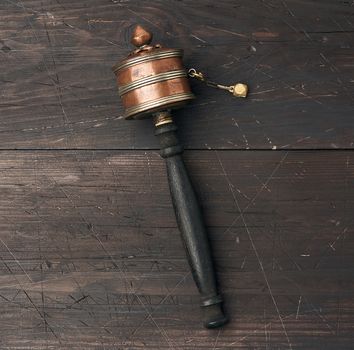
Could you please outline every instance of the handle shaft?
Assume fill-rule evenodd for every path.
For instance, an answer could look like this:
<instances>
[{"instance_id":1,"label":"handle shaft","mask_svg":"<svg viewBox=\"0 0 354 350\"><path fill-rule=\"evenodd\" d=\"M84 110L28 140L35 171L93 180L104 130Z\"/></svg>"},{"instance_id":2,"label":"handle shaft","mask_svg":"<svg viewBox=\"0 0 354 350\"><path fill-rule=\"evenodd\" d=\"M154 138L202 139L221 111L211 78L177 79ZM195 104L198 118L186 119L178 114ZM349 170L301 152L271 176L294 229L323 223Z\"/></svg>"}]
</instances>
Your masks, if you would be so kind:
<instances>
[{"instance_id":1,"label":"handle shaft","mask_svg":"<svg viewBox=\"0 0 354 350\"><path fill-rule=\"evenodd\" d=\"M181 155L183 150L178 141L176 134L177 127L171 122L157 127L156 128L155 135L159 138L161 149L161 156L165 158L166 162L168 178L172 200L177 222L185 248L193 276L201 297L201 305L204 310L204 323L205 327L210 328L218 327L226 323L227 319L224 314L221 306L222 300L218 293L214 269L209 242L202 216L202 214L191 183L185 168Z\"/></svg>"}]
</instances>

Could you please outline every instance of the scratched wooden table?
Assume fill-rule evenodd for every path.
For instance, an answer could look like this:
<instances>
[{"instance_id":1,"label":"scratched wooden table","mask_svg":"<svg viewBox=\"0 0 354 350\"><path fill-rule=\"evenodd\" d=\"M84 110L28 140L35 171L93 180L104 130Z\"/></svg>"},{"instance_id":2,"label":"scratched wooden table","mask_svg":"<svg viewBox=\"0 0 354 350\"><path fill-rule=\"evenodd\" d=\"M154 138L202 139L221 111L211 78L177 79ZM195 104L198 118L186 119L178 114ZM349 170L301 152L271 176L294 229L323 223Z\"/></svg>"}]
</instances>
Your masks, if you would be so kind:
<instances>
[{"instance_id":1,"label":"scratched wooden table","mask_svg":"<svg viewBox=\"0 0 354 350\"><path fill-rule=\"evenodd\" d=\"M354 5L351 0L190 1L85 0L1 0L0 5L0 80L1 84L0 119L0 349L352 349L354 338L354 232L353 225L354 191ZM194 285L179 236L170 199L163 160L159 156L151 121L124 121L111 66L130 51L129 34L137 22L155 32L155 39L167 46L185 48L185 66L199 68L215 80L228 84L240 80L249 83L251 92L247 100L236 100L226 93L191 82L198 99L176 114L180 137L186 146L185 159L202 206L213 247L221 287L231 322L221 330L202 329L198 294Z\"/></svg>"}]
</instances>

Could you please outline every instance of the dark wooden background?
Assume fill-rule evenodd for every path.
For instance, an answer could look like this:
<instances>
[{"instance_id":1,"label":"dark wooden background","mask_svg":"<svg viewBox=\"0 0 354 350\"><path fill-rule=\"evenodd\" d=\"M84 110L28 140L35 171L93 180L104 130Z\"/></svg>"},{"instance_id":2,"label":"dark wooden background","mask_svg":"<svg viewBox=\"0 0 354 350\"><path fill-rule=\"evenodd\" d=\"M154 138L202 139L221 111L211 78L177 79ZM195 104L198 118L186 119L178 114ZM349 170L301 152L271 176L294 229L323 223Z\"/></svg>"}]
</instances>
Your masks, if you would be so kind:
<instances>
[{"instance_id":1,"label":"dark wooden background","mask_svg":"<svg viewBox=\"0 0 354 350\"><path fill-rule=\"evenodd\" d=\"M354 2L350 0L206 0L200 1L76 0L0 0L0 7L0 319L0 349L296 349L353 349L354 335L354 152ZM215 80L229 84L239 80L249 83L251 93L247 100L238 100L225 93L191 82L198 98L186 108L175 113L180 137L186 147L185 159L202 206L213 246L220 283L231 322L221 330L202 329L197 294L180 240L170 199L163 160L159 157L151 121L124 121L111 66L130 52L129 35L137 22L155 32L155 40L168 46L185 48L185 66L199 68Z\"/></svg>"}]
</instances>

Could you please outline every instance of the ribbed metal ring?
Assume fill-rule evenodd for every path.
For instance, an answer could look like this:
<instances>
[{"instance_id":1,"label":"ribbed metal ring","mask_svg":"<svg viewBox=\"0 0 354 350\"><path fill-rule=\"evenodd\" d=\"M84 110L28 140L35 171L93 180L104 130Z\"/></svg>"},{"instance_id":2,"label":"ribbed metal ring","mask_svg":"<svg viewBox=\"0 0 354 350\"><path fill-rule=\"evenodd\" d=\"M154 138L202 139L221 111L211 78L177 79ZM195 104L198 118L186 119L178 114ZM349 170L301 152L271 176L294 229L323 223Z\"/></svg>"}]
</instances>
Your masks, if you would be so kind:
<instances>
[{"instance_id":1,"label":"ribbed metal ring","mask_svg":"<svg viewBox=\"0 0 354 350\"><path fill-rule=\"evenodd\" d=\"M125 113L127 118L136 114L164 105L189 99L193 99L195 98L193 94L191 93L179 93L181 94L176 94L168 96L163 97L155 100L146 102L133 107L127 108Z\"/></svg>"},{"instance_id":2,"label":"ribbed metal ring","mask_svg":"<svg viewBox=\"0 0 354 350\"><path fill-rule=\"evenodd\" d=\"M181 77L187 77L187 74L185 70L174 70L176 71L171 71L145 77L132 82L122 86L118 89L119 96L121 96L131 91L145 86L164 81Z\"/></svg>"},{"instance_id":3,"label":"ribbed metal ring","mask_svg":"<svg viewBox=\"0 0 354 350\"><path fill-rule=\"evenodd\" d=\"M113 66L112 69L115 74L118 70L119 70L138 64L145 62L162 59L174 57L182 57L183 55L183 50L179 49L171 49L171 50L159 52L148 54L130 59L118 65Z\"/></svg>"}]
</instances>

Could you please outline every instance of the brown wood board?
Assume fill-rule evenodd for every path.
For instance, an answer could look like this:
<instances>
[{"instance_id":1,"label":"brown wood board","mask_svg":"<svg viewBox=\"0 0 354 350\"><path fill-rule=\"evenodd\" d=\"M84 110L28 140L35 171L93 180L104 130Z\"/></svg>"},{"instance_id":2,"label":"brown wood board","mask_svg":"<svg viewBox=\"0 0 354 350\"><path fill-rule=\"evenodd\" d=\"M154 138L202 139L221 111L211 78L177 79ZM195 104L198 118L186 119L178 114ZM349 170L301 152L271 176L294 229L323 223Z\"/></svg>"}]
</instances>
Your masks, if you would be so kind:
<instances>
[{"instance_id":1,"label":"brown wood board","mask_svg":"<svg viewBox=\"0 0 354 350\"><path fill-rule=\"evenodd\" d=\"M354 9L352 1L336 0L203 1L79 0L2 0L0 4L0 175L0 349L115 349L352 349L354 338L353 222L354 180L353 130L354 102ZM197 81L190 81L197 100L175 114L181 140L186 149L185 160L202 207L211 241L221 288L231 322L219 331L202 328L198 294L191 275L174 217L163 160L159 157L151 121L125 121L111 66L124 58L131 49L130 34L138 22L154 33L154 40L172 48L183 48L185 65L202 71L213 80L226 84L242 81L250 85L250 96L244 100L235 99L225 92L212 89Z\"/></svg>"},{"instance_id":2,"label":"brown wood board","mask_svg":"<svg viewBox=\"0 0 354 350\"><path fill-rule=\"evenodd\" d=\"M231 322L224 329L211 331L201 328L197 291L191 276L176 226L167 184L164 163L155 151L6 151L0 153L1 193L0 204L1 226L0 257L1 348L10 349L248 349L350 349L353 339L353 204L354 155L348 151L232 151L190 151L186 153L186 163L202 205L212 244L221 287Z\"/></svg>"},{"instance_id":3,"label":"brown wood board","mask_svg":"<svg viewBox=\"0 0 354 350\"><path fill-rule=\"evenodd\" d=\"M192 82L192 87L198 98L186 108L176 113L182 141L187 149L284 149L353 148L353 110L354 10L351 1L300 1L294 0L280 1L151 1L45 0L3 0L0 5L0 30L1 94L0 149L64 148L103 149L142 149L157 148L150 121L128 122L122 119L123 115L111 66L124 58L131 49L129 35L134 25L140 23L154 32L155 40L169 47L176 47L185 49L185 65L202 70L212 79L225 84L243 81L250 85L250 96L245 100L239 100L224 92L205 87L199 82Z\"/></svg>"}]
</instances>

